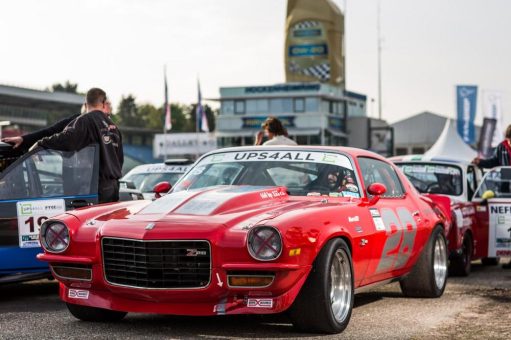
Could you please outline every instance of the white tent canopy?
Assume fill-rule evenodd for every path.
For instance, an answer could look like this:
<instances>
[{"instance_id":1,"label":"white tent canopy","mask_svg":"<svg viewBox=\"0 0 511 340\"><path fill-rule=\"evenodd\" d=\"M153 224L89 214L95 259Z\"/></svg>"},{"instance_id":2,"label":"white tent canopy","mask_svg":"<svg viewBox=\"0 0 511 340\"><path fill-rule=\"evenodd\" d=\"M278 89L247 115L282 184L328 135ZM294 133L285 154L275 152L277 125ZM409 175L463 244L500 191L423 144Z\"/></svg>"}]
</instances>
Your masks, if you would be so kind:
<instances>
[{"instance_id":1,"label":"white tent canopy","mask_svg":"<svg viewBox=\"0 0 511 340\"><path fill-rule=\"evenodd\" d=\"M445 158L455 160L467 161L470 162L473 158L477 156L477 152L464 142L458 133L456 127L456 121L451 119L447 119L444 128L437 141L430 149L425 152L424 157L427 158Z\"/></svg>"}]
</instances>

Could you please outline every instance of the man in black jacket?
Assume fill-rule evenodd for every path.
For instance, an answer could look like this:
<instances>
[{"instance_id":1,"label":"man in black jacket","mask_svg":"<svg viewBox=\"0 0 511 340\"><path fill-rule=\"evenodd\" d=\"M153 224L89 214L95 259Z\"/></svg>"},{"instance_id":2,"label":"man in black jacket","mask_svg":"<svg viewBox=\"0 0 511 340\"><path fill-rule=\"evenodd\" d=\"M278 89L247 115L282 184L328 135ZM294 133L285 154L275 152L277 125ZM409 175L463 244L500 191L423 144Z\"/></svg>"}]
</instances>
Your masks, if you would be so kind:
<instances>
[{"instance_id":1,"label":"man in black jacket","mask_svg":"<svg viewBox=\"0 0 511 340\"><path fill-rule=\"evenodd\" d=\"M110 110L105 91L98 88L92 88L87 92L86 99L86 112L70 122L61 132L52 135L39 140L35 145L50 149L65 151L77 151L91 144L98 144L100 149L99 172L99 183L98 187L99 203L114 202L119 201L119 185L118 180L122 175L121 171L124 159L121 133L109 117Z\"/></svg>"}]
</instances>

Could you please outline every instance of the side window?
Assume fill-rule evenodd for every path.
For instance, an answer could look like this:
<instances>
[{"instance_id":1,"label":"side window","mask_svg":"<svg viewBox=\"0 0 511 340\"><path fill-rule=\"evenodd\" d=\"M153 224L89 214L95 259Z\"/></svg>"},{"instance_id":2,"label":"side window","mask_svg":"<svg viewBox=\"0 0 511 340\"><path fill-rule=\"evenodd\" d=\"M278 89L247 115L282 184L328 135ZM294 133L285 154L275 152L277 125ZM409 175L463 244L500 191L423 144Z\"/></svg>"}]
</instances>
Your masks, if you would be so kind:
<instances>
[{"instance_id":1,"label":"side window","mask_svg":"<svg viewBox=\"0 0 511 340\"><path fill-rule=\"evenodd\" d=\"M91 146L83 149L78 152L63 152L52 150L40 150L33 154L24 157L21 162L6 170L5 175L0 178L0 200L50 197L54 197L66 195L85 195L94 193L95 189L93 185L95 157L95 147Z\"/></svg>"},{"instance_id":2,"label":"side window","mask_svg":"<svg viewBox=\"0 0 511 340\"><path fill-rule=\"evenodd\" d=\"M372 183L381 183L385 185L387 189L386 193L381 197L390 198L402 197L404 193L403 187L394 169L387 163L376 159L360 157L359 162L366 190Z\"/></svg>"}]
</instances>

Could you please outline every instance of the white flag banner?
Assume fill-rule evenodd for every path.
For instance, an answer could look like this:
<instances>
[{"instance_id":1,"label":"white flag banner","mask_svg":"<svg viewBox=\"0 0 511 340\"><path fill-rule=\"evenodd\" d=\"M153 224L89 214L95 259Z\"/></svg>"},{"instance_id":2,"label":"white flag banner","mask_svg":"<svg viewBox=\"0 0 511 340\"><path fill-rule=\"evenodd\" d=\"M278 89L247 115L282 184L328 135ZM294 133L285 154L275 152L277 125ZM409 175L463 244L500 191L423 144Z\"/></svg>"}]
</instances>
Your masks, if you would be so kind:
<instances>
[{"instance_id":1,"label":"white flag banner","mask_svg":"<svg viewBox=\"0 0 511 340\"><path fill-rule=\"evenodd\" d=\"M501 92L495 91L484 91L484 114L485 118L495 119L496 121L495 131L493 136L492 147L496 147L504 138L503 120L502 101L502 96Z\"/></svg>"}]
</instances>

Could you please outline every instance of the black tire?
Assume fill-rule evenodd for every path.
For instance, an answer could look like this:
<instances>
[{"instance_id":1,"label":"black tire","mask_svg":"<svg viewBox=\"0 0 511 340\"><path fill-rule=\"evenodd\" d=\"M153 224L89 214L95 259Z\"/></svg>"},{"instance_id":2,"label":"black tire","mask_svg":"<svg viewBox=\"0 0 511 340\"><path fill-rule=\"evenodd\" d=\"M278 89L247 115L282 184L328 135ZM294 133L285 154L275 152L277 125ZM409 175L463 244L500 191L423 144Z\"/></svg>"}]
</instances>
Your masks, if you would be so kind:
<instances>
[{"instance_id":1,"label":"black tire","mask_svg":"<svg viewBox=\"0 0 511 340\"><path fill-rule=\"evenodd\" d=\"M449 268L452 275L459 276L468 276L471 271L471 265L473 249L472 237L467 232L463 238L462 249L462 254L454 254L451 259L450 268Z\"/></svg>"},{"instance_id":2,"label":"black tire","mask_svg":"<svg viewBox=\"0 0 511 340\"><path fill-rule=\"evenodd\" d=\"M113 322L122 320L127 314L127 312L123 312L110 310L99 308L84 306L68 303L66 303L68 309L72 315L78 319L85 321L98 322Z\"/></svg>"},{"instance_id":3,"label":"black tire","mask_svg":"<svg viewBox=\"0 0 511 340\"><path fill-rule=\"evenodd\" d=\"M441 226L436 226L433 231L417 262L409 274L404 278L400 280L401 289L404 295L410 297L433 298L440 297L443 293L446 285L447 277L447 249L446 240ZM435 261L437 261L437 272L435 272ZM435 273L439 274L437 279Z\"/></svg>"},{"instance_id":4,"label":"black tire","mask_svg":"<svg viewBox=\"0 0 511 340\"><path fill-rule=\"evenodd\" d=\"M322 249L313 263L313 267L304 285L289 311L290 317L294 326L298 329L305 332L327 333L333 334L342 332L348 324L352 313L354 296L353 266L352 262L351 253L348 246L344 240L337 238L329 241ZM345 282L344 289L335 292L343 296L337 301L345 304L339 303L334 307L331 301L332 278L331 274L337 267L340 279L337 283ZM336 311L340 314L336 316L334 310L338 306L345 306Z\"/></svg>"}]
</instances>

